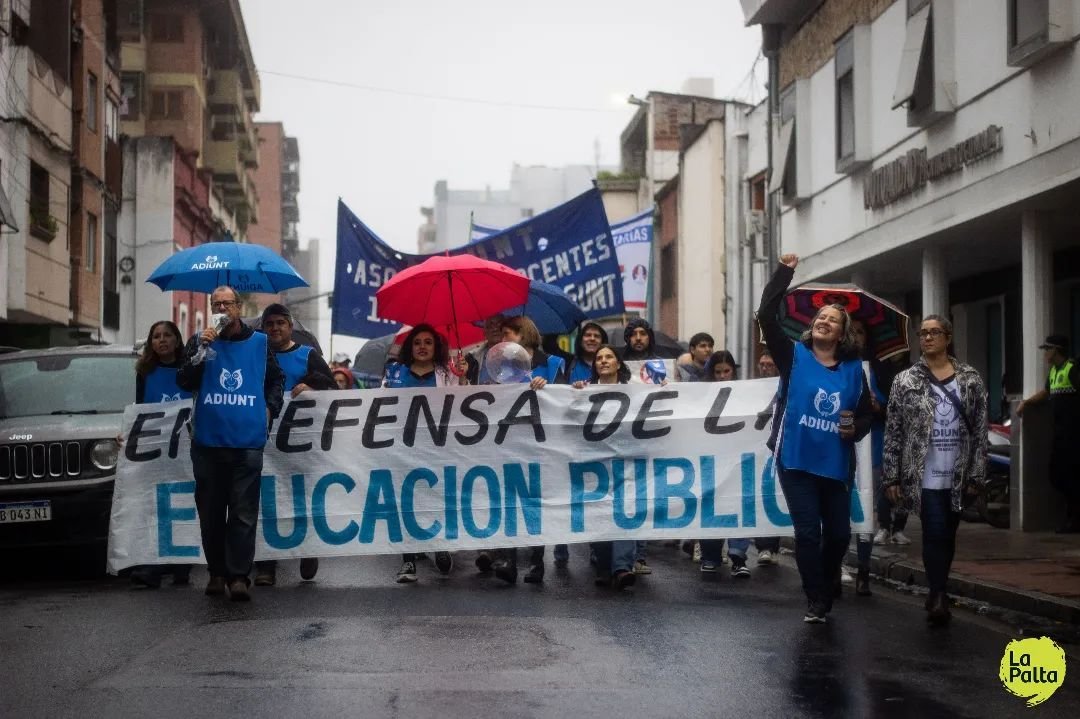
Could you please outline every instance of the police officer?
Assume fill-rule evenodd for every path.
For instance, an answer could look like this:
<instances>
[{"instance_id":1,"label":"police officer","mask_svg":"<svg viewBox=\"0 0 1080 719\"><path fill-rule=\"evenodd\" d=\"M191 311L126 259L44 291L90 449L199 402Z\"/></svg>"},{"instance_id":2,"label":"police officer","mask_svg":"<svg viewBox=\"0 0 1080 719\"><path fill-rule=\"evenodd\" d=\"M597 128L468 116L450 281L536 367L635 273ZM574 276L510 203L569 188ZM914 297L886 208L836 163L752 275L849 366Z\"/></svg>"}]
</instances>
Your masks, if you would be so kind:
<instances>
[{"instance_id":1,"label":"police officer","mask_svg":"<svg viewBox=\"0 0 1080 719\"><path fill-rule=\"evenodd\" d=\"M1050 335L1040 347L1044 351L1049 370L1045 388L1021 402L1017 409L1017 414L1022 416L1025 406L1050 400L1053 416L1053 440L1050 463L1050 478L1052 486L1065 496L1067 509L1066 523L1059 529L1059 533L1080 533L1080 456L1071 443L1076 441L1080 427L1080 365L1068 356L1070 345L1069 338L1062 335Z\"/></svg>"},{"instance_id":2,"label":"police officer","mask_svg":"<svg viewBox=\"0 0 1080 719\"><path fill-rule=\"evenodd\" d=\"M194 394L193 406L191 456L196 486L195 495L203 547L210 577L205 591L206 595L223 595L227 587L232 601L250 601L249 581L255 550L264 449L271 421L279 414L283 401L283 375L265 334L255 332L241 321L241 303L238 293L228 285L215 289L210 298L216 324L188 342L177 378L177 386ZM216 318L223 316L223 325L219 333Z\"/></svg>"},{"instance_id":3,"label":"police officer","mask_svg":"<svg viewBox=\"0 0 1080 719\"><path fill-rule=\"evenodd\" d=\"M284 304L275 303L266 307L261 318L261 326L268 339L276 360L284 374L284 392L294 398L305 391L335 389L337 385L325 360L311 346L298 344L292 338L294 322L290 311ZM255 586L273 586L276 582L276 559L256 562ZM300 564L300 573L303 580L313 580L318 570L318 558L302 558Z\"/></svg>"}]
</instances>

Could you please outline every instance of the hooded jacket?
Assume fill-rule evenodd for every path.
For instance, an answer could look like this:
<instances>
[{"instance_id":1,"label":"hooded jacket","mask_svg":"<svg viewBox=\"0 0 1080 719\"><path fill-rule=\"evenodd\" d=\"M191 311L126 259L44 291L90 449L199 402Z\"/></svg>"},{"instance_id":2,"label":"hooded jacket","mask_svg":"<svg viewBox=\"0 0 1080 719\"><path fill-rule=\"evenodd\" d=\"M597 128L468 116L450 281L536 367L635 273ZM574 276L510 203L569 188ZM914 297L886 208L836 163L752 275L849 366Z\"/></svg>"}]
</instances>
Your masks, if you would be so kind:
<instances>
[{"instance_id":1,"label":"hooded jacket","mask_svg":"<svg viewBox=\"0 0 1080 719\"><path fill-rule=\"evenodd\" d=\"M625 361L635 361L653 359L657 358L655 332L646 320L639 318L634 318L628 322L624 330L624 341L625 345L623 349L622 358ZM649 347L643 352L636 351L631 347L630 339L635 329L640 327L644 328L647 332L649 337Z\"/></svg>"}]
</instances>

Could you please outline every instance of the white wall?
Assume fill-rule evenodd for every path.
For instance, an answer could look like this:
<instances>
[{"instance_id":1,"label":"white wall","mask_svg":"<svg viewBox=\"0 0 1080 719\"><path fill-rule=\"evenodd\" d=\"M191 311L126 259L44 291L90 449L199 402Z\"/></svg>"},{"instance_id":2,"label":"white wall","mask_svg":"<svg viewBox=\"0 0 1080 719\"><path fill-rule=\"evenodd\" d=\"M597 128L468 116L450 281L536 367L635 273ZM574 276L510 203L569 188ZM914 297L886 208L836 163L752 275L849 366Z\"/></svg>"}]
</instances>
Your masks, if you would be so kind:
<instances>
[{"instance_id":1,"label":"white wall","mask_svg":"<svg viewBox=\"0 0 1080 719\"><path fill-rule=\"evenodd\" d=\"M872 116L857 120L857 131L871 132L873 164L847 177L835 172L835 84L833 63L829 62L810 79L810 122L815 136L810 153L811 196L803 203L783 211L781 234L783 251L801 254L800 279L821 276L960 223L996 207L1007 205L1080 176L1080 112L1080 55L1074 46L1049 56L1030 69L1006 66L1006 3L981 0L935 0L935 4L949 2L955 11L954 47L957 112L925 128L908 128L905 109L891 110L906 26L906 3L896 2L871 27ZM889 163L911 149L925 147L930 156L984 130L991 124L1002 126L1003 151L934 182L878 211L863 208L863 183L873 168ZM1075 27L1080 30L1080 3L1075 3Z\"/></svg>"},{"instance_id":2,"label":"white wall","mask_svg":"<svg viewBox=\"0 0 1080 719\"><path fill-rule=\"evenodd\" d=\"M174 151L172 141L166 138L134 138L124 140L123 153L124 161L121 211L118 220L118 257L132 256L136 261L130 284L120 284L120 326L116 340L123 345L142 340L153 322L173 316L171 295L145 281L151 272L175 251L173 232L174 222Z\"/></svg>"},{"instance_id":3,"label":"white wall","mask_svg":"<svg viewBox=\"0 0 1080 719\"><path fill-rule=\"evenodd\" d=\"M724 122L710 120L705 130L692 145L685 150L680 168L678 273L679 337L685 339L700 331L708 332L715 338L725 338L724 304L726 295L724 225L725 216L724 141Z\"/></svg>"}]
</instances>

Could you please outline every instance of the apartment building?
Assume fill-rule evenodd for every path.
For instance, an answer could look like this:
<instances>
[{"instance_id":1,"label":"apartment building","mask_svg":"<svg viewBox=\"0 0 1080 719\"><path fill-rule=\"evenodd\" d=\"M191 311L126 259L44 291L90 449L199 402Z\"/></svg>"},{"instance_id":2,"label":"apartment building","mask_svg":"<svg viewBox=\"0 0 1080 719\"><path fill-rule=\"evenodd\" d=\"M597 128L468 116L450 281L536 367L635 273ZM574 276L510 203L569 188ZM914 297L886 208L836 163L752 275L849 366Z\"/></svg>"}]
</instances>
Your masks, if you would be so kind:
<instances>
[{"instance_id":1,"label":"apartment building","mask_svg":"<svg viewBox=\"0 0 1080 719\"><path fill-rule=\"evenodd\" d=\"M259 199L259 221L248 226L247 241L267 247L291 261L299 250L299 240L297 227L299 220L298 196L300 185L299 170L299 144L296 138L287 136L282 123L278 122L255 123L259 147L260 164L252 173L252 180ZM252 298L254 312L259 312L270 304L281 301L281 295L259 295Z\"/></svg>"}]
</instances>

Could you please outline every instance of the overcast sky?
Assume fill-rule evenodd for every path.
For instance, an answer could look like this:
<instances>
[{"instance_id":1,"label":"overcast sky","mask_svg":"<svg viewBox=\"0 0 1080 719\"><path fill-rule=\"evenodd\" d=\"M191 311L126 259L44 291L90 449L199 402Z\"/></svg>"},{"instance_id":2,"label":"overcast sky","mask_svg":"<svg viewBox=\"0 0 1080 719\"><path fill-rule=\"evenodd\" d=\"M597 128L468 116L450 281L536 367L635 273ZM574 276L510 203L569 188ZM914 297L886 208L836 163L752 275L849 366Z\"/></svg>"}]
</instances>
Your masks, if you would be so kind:
<instances>
[{"instance_id":1,"label":"overcast sky","mask_svg":"<svg viewBox=\"0 0 1080 719\"><path fill-rule=\"evenodd\" d=\"M452 189L508 189L512 164L557 166L594 163L598 141L602 166L619 164L619 135L636 109L624 101L631 92L642 98L650 90L679 91L686 77L713 77L717 96L761 99L766 71L763 60L757 67L755 89L746 81L761 44L759 28L744 28L738 0L552 0L532 4L487 0L403 0L393 3L355 0L241 0L244 17L262 85L261 121L283 121L287 133L298 138L301 153L300 236L323 240L322 278L331 283L337 197L341 197L375 233L399 249L415 252L420 206L432 205L435 181L446 179Z\"/></svg>"}]
</instances>

